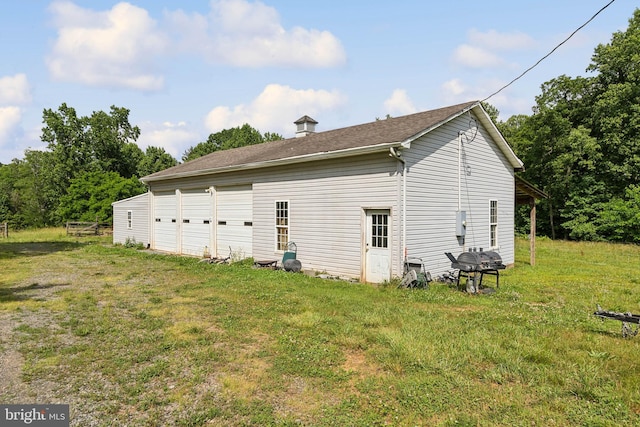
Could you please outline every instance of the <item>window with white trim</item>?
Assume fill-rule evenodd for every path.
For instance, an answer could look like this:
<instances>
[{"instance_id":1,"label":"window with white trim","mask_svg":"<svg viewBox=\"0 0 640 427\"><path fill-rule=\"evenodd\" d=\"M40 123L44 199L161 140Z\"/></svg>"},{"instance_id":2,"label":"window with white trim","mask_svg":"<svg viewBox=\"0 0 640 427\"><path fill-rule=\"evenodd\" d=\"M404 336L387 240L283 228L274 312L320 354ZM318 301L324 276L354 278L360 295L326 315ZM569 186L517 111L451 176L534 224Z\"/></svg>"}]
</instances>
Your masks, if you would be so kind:
<instances>
[{"instance_id":1,"label":"window with white trim","mask_svg":"<svg viewBox=\"0 0 640 427\"><path fill-rule=\"evenodd\" d=\"M276 238L276 250L281 251L285 251L287 248L287 244L289 241L289 201L276 201L275 206L275 216Z\"/></svg>"},{"instance_id":2,"label":"window with white trim","mask_svg":"<svg viewBox=\"0 0 640 427\"><path fill-rule=\"evenodd\" d=\"M498 200L491 200L490 203L490 246L494 248L498 246Z\"/></svg>"},{"instance_id":3,"label":"window with white trim","mask_svg":"<svg viewBox=\"0 0 640 427\"><path fill-rule=\"evenodd\" d=\"M132 212L133 211L129 210L127 212L127 227L128 229L132 229Z\"/></svg>"}]
</instances>

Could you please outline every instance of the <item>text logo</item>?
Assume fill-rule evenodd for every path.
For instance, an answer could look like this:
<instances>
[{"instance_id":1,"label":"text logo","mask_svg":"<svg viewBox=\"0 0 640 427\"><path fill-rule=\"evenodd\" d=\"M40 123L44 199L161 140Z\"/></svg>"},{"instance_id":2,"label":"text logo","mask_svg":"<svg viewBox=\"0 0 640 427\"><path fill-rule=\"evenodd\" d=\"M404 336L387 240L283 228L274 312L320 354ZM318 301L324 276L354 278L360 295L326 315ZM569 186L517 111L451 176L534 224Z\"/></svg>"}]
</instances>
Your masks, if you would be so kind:
<instances>
[{"instance_id":1,"label":"text logo","mask_svg":"<svg viewBox=\"0 0 640 427\"><path fill-rule=\"evenodd\" d=\"M9 427L18 426L55 427L69 427L69 405L60 404L52 405L27 405L13 404L11 405L0 405L0 425Z\"/></svg>"}]
</instances>

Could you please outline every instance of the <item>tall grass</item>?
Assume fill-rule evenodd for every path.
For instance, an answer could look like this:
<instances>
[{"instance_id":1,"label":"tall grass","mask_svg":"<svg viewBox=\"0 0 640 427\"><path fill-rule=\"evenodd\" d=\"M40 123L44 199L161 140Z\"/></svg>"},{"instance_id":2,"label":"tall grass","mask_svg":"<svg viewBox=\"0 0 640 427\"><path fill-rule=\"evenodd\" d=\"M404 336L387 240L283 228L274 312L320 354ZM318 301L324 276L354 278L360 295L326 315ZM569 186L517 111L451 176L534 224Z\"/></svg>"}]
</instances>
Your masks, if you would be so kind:
<instances>
[{"instance_id":1,"label":"tall grass","mask_svg":"<svg viewBox=\"0 0 640 427\"><path fill-rule=\"evenodd\" d=\"M4 238L0 237L0 245L8 243L12 243L57 242L97 243L98 242L108 243L112 241L112 237L108 235L77 237L79 236L67 235L65 227L49 227L47 228L40 228L20 230L10 230L8 238Z\"/></svg>"},{"instance_id":2,"label":"tall grass","mask_svg":"<svg viewBox=\"0 0 640 427\"><path fill-rule=\"evenodd\" d=\"M71 402L77 420L83 413L98 425L320 425L484 425L640 425L640 363L637 357L640 337L623 339L619 322L598 320L592 314L598 304L609 310L640 312L639 271L640 248L636 246L562 242L538 239L537 266L529 266L528 241L517 240L516 267L501 274L500 287L493 295L469 295L443 284L432 284L429 290L408 290L328 280L280 271L256 270L245 264L215 265L199 263L196 259L157 255L109 245L89 245L71 240L69 249L39 254L37 266L28 255L15 251L21 244L0 241L0 268L14 270L14 279L0 279L0 315L21 318L4 346L17 341L25 358L24 380L33 385L44 379L60 385L61 401ZM52 237L57 244L67 237ZM41 289L52 290L43 298ZM16 402L28 396L12 396Z\"/></svg>"}]
</instances>

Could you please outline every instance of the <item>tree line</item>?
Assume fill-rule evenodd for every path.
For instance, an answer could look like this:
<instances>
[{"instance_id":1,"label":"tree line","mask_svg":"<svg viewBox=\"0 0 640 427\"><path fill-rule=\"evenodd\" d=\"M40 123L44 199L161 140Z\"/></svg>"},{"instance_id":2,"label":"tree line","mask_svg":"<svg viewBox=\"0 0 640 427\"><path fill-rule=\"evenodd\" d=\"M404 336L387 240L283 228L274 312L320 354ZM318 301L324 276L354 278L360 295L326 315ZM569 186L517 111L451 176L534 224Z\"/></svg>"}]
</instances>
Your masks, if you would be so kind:
<instances>
[{"instance_id":1,"label":"tree line","mask_svg":"<svg viewBox=\"0 0 640 427\"><path fill-rule=\"evenodd\" d=\"M0 222L8 222L12 228L42 227L60 225L69 220L112 222L112 202L141 194L147 190L139 178L178 164L177 160L162 148L150 146L143 152L136 143L141 130L129 122L129 109L111 106L109 112L97 111L88 116L78 116L75 109L63 103L57 110L44 109L41 140L47 144L47 150L25 150L24 159L15 159L8 164L0 165ZM275 133L263 134L246 124L238 127L211 134L207 140L189 148L182 157L182 161L188 161L215 151L283 138Z\"/></svg>"},{"instance_id":2,"label":"tree line","mask_svg":"<svg viewBox=\"0 0 640 427\"><path fill-rule=\"evenodd\" d=\"M547 193L550 198L539 201L538 216L538 233L554 238L640 243L640 9L636 9L626 30L614 33L609 43L597 46L587 67L588 77L570 77L562 75L543 84L530 115L515 115L504 121L498 121L499 111L487 103L485 107L502 133L526 166L522 177ZM78 117L74 109L63 103L56 111L45 109L43 115L42 141L47 143L47 151L26 150L24 159L0 166L0 222L9 222L12 227L36 227L60 224L67 220L111 220L111 202L146 192L138 178L175 165L179 162L160 147L148 147L144 152L135 144L141 129L128 123L129 110L112 106L109 112L95 112L89 117ZM185 162L215 151L282 139L278 134L260 132L246 125L210 134L208 139L186 150L181 160ZM528 213L525 207L516 213L516 229L524 233L528 228Z\"/></svg>"},{"instance_id":3,"label":"tree line","mask_svg":"<svg viewBox=\"0 0 640 427\"><path fill-rule=\"evenodd\" d=\"M546 192L550 198L539 202L538 227L541 233L553 238L640 243L640 9L636 9L626 30L614 33L609 43L596 46L587 70L592 76L574 78L562 75L543 84L541 88L542 93L535 98L534 114L513 116L504 122L498 123L498 127L526 166L522 177ZM517 226L522 230L528 227L528 218L521 210L517 218Z\"/></svg>"}]
</instances>

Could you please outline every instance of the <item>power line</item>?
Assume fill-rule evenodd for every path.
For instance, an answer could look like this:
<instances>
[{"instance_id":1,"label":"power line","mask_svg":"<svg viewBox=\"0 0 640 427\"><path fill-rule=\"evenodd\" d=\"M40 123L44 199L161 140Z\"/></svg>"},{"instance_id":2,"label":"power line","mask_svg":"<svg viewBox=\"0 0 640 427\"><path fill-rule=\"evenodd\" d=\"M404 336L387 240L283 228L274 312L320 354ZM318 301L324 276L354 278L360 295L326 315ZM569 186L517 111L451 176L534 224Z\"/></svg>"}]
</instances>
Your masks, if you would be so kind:
<instances>
[{"instance_id":1,"label":"power line","mask_svg":"<svg viewBox=\"0 0 640 427\"><path fill-rule=\"evenodd\" d=\"M597 12L588 20L583 24L575 30L565 39L560 43L554 47L551 51L544 56L533 65L526 70L507 84L499 89L495 92L483 99L481 102L485 102L490 98L496 95L508 87L521 78L527 73L533 69L538 65L544 60L552 54L561 46L574 36L577 32L583 28L593 20L597 16L603 11L616 1L612 0Z\"/></svg>"}]
</instances>

